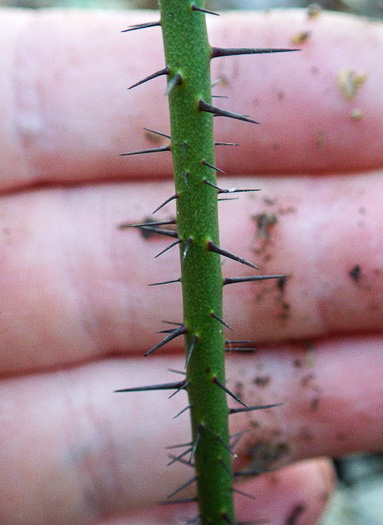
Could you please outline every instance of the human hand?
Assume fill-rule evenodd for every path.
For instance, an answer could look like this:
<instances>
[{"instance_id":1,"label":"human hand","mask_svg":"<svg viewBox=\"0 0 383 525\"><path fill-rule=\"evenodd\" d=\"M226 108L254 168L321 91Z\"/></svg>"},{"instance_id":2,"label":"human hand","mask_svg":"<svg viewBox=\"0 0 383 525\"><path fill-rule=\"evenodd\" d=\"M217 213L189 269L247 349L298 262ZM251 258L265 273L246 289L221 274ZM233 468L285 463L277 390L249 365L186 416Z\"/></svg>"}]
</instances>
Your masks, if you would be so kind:
<instances>
[{"instance_id":1,"label":"human hand","mask_svg":"<svg viewBox=\"0 0 383 525\"><path fill-rule=\"evenodd\" d=\"M113 394L114 389L171 381L175 375L166 369L183 369L182 348L174 346L144 360L143 353L158 341L161 319L180 320L181 299L178 284L149 289L146 284L179 277L177 250L154 259L167 241L117 229L119 223L141 221L173 192L170 154L125 158L117 154L156 145L144 126L168 132L167 104L161 79L127 92L126 87L163 66L161 37L157 28L121 36L120 29L147 20L147 13L17 12L5 9L1 15L3 48L10 51L2 55L0 152L1 230L0 395L0 524L7 525L168 524L194 514L188 507L154 506L188 478L189 473L181 464L166 468L166 446L189 441L188 415L171 420L187 403L182 393L168 401L166 393ZM242 284L225 289L225 319L235 328L235 337L259 341L257 353L227 358L228 386L241 394L248 405L283 402L283 407L231 417L233 433L250 428L238 444L236 467L269 469L305 460L245 483L239 488L254 495L255 501L238 495L239 519L270 518L273 524L315 524L334 482L328 461L313 458L382 449L382 278L381 211L383 106L379 97L383 74L376 66L382 45L382 25L338 15L323 15L308 21L305 12L294 12L227 15L210 21L210 40L213 45L286 47L297 32L312 31L299 54L216 59L212 78L223 78L215 93L230 96L220 105L262 121L260 126L217 119L217 139L239 142L241 147L217 149L217 163L231 178L220 177L220 186L259 187L262 191L220 205L222 246L257 263L263 273L288 273L284 288L273 282ZM338 72L345 69L368 74L353 99L347 101L336 80ZM224 275L246 275L247 269L227 262ZM165 219L175 212L171 204L156 215Z\"/></svg>"}]
</instances>

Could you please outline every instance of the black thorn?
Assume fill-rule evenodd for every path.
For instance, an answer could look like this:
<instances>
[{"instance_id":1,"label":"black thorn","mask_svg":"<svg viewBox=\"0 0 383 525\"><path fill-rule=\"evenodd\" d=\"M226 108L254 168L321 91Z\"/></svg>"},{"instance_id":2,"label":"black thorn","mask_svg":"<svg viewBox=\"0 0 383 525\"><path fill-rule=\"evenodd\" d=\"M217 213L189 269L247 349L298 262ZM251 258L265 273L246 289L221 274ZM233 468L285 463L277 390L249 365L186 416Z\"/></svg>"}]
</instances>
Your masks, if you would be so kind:
<instances>
[{"instance_id":1,"label":"black thorn","mask_svg":"<svg viewBox=\"0 0 383 525\"><path fill-rule=\"evenodd\" d=\"M197 476L193 476L193 477L183 484L172 493L166 497L168 498L166 499L170 499L175 495L191 484L197 480Z\"/></svg>"},{"instance_id":2,"label":"black thorn","mask_svg":"<svg viewBox=\"0 0 383 525\"><path fill-rule=\"evenodd\" d=\"M190 381L184 381L182 386L179 387L174 393L170 395L168 399L172 398L174 396L180 392L181 390L185 390L190 385Z\"/></svg>"},{"instance_id":3,"label":"black thorn","mask_svg":"<svg viewBox=\"0 0 383 525\"><path fill-rule=\"evenodd\" d=\"M128 32L136 30L141 29L158 26L162 25L161 24L160 20L156 22L152 22L140 24L129 26L129 28L125 30L120 31L122 32Z\"/></svg>"},{"instance_id":4,"label":"black thorn","mask_svg":"<svg viewBox=\"0 0 383 525\"><path fill-rule=\"evenodd\" d=\"M232 331L233 331L232 327L224 321L213 312L209 315L211 315L211 317L215 319L223 325Z\"/></svg>"},{"instance_id":5,"label":"black thorn","mask_svg":"<svg viewBox=\"0 0 383 525\"><path fill-rule=\"evenodd\" d=\"M204 165L210 168L223 174L225 174L225 172L221 169L212 164L207 162L208 161L203 160L202 163Z\"/></svg>"},{"instance_id":6,"label":"black thorn","mask_svg":"<svg viewBox=\"0 0 383 525\"><path fill-rule=\"evenodd\" d=\"M241 521L236 524L238 525L258 525L271 523L269 519L260 519L262 520L248 521Z\"/></svg>"},{"instance_id":7,"label":"black thorn","mask_svg":"<svg viewBox=\"0 0 383 525\"><path fill-rule=\"evenodd\" d=\"M219 14L213 11L205 9L206 8L199 7L193 4L191 7L192 7L192 10L208 14L213 14L211 15L219 16Z\"/></svg>"},{"instance_id":8,"label":"black thorn","mask_svg":"<svg viewBox=\"0 0 383 525\"><path fill-rule=\"evenodd\" d=\"M160 210L160 209L173 200L178 198L178 193L176 193L174 194L163 202L163 203L154 210L153 214L154 214Z\"/></svg>"},{"instance_id":9,"label":"black thorn","mask_svg":"<svg viewBox=\"0 0 383 525\"><path fill-rule=\"evenodd\" d=\"M185 368L187 368L190 358L197 342L198 342L199 338L200 337L196 334L194 334L190 344L190 346L188 350L185 362Z\"/></svg>"},{"instance_id":10,"label":"black thorn","mask_svg":"<svg viewBox=\"0 0 383 525\"><path fill-rule=\"evenodd\" d=\"M168 368L168 371L174 373L179 374L184 376L185 374L185 372L180 370L177 370L172 368Z\"/></svg>"},{"instance_id":11,"label":"black thorn","mask_svg":"<svg viewBox=\"0 0 383 525\"><path fill-rule=\"evenodd\" d=\"M192 503L197 502L197 498L195 497L190 497L192 498L187 498L169 501L165 501L158 503L158 506L175 504Z\"/></svg>"},{"instance_id":12,"label":"black thorn","mask_svg":"<svg viewBox=\"0 0 383 525\"><path fill-rule=\"evenodd\" d=\"M178 86L182 84L183 79L182 75L178 73L178 74L175 75L168 81L167 86L165 93L166 96L170 94L170 92L175 88L173 87Z\"/></svg>"},{"instance_id":13,"label":"black thorn","mask_svg":"<svg viewBox=\"0 0 383 525\"><path fill-rule=\"evenodd\" d=\"M178 337L186 333L186 328L183 324L181 326L173 331L167 336L149 350L144 354L145 358L161 347L177 337Z\"/></svg>"},{"instance_id":14,"label":"black thorn","mask_svg":"<svg viewBox=\"0 0 383 525\"><path fill-rule=\"evenodd\" d=\"M148 284L148 286L156 286L170 284L174 283L181 282L181 278L176 279L162 282L159 282Z\"/></svg>"},{"instance_id":15,"label":"black thorn","mask_svg":"<svg viewBox=\"0 0 383 525\"><path fill-rule=\"evenodd\" d=\"M255 352L255 348L251 347L238 347L234 348L229 348L225 349L225 352L240 352L238 353L245 352L251 352L249 353Z\"/></svg>"},{"instance_id":16,"label":"black thorn","mask_svg":"<svg viewBox=\"0 0 383 525\"><path fill-rule=\"evenodd\" d=\"M187 405L187 406L173 417L173 419L176 419L177 418L185 412L190 409L192 405Z\"/></svg>"},{"instance_id":17,"label":"black thorn","mask_svg":"<svg viewBox=\"0 0 383 525\"><path fill-rule=\"evenodd\" d=\"M284 275L262 275L258 276L248 276L232 278L224 278L223 283L223 285L234 284L245 282L257 281L286 278L288 276Z\"/></svg>"},{"instance_id":18,"label":"black thorn","mask_svg":"<svg viewBox=\"0 0 383 525\"><path fill-rule=\"evenodd\" d=\"M256 344L256 341L250 340L225 340L225 344L231 345L234 344Z\"/></svg>"},{"instance_id":19,"label":"black thorn","mask_svg":"<svg viewBox=\"0 0 383 525\"><path fill-rule=\"evenodd\" d=\"M186 241L183 249L181 258L181 262L185 259L187 252L192 242L192 238L190 236Z\"/></svg>"},{"instance_id":20,"label":"black thorn","mask_svg":"<svg viewBox=\"0 0 383 525\"><path fill-rule=\"evenodd\" d=\"M197 515L190 519L184 522L183 525L193 525L200 519L200 515L198 513Z\"/></svg>"},{"instance_id":21,"label":"black thorn","mask_svg":"<svg viewBox=\"0 0 383 525\"><path fill-rule=\"evenodd\" d=\"M225 469L228 474L229 472L229 475L232 475L232 473L230 469L224 462L222 459L223 458L218 458L218 463Z\"/></svg>"},{"instance_id":22,"label":"black thorn","mask_svg":"<svg viewBox=\"0 0 383 525\"><path fill-rule=\"evenodd\" d=\"M241 189L233 188L223 189L212 183L206 179L204 179L204 183L214 188L218 191L219 194L224 193L224 194L231 193L251 192L256 191L261 191L258 189Z\"/></svg>"},{"instance_id":23,"label":"black thorn","mask_svg":"<svg viewBox=\"0 0 383 525\"><path fill-rule=\"evenodd\" d=\"M131 89L149 81L160 76L166 75L169 73L169 69L170 68L166 67L165 68L158 71L148 76L134 84L129 87L128 89Z\"/></svg>"},{"instance_id":24,"label":"black thorn","mask_svg":"<svg viewBox=\"0 0 383 525\"><path fill-rule=\"evenodd\" d=\"M236 522L234 522L226 512L222 512L221 515L222 519L229 525L237 525Z\"/></svg>"},{"instance_id":25,"label":"black thorn","mask_svg":"<svg viewBox=\"0 0 383 525\"><path fill-rule=\"evenodd\" d=\"M237 413L253 411L267 409L276 407L283 406L283 403L277 403L279 404L260 405L256 406L252 406L244 408L233 408L229 409L229 415Z\"/></svg>"},{"instance_id":26,"label":"black thorn","mask_svg":"<svg viewBox=\"0 0 383 525\"><path fill-rule=\"evenodd\" d=\"M233 487L232 488L232 492L233 492L240 495L244 496L251 499L256 500L256 499L253 495L249 494L246 492L240 490Z\"/></svg>"},{"instance_id":27,"label":"black thorn","mask_svg":"<svg viewBox=\"0 0 383 525\"><path fill-rule=\"evenodd\" d=\"M242 55L253 54L259 54L285 52L300 51L300 49L274 48L225 48L211 47L211 58L230 56Z\"/></svg>"},{"instance_id":28,"label":"black thorn","mask_svg":"<svg viewBox=\"0 0 383 525\"><path fill-rule=\"evenodd\" d=\"M166 465L167 467L170 466L176 462L180 460L187 454L190 452L191 448L190 448L186 450L178 456L169 455L168 458L172 460Z\"/></svg>"},{"instance_id":29,"label":"black thorn","mask_svg":"<svg viewBox=\"0 0 383 525\"><path fill-rule=\"evenodd\" d=\"M246 407L246 404L237 396L232 392L225 386L220 382L216 376L214 376L212 380L218 386L227 394L240 404Z\"/></svg>"},{"instance_id":30,"label":"black thorn","mask_svg":"<svg viewBox=\"0 0 383 525\"><path fill-rule=\"evenodd\" d=\"M191 442L187 442L189 443L185 443L174 445L168 446L164 448L167 450L169 450L184 447L191 447L193 443Z\"/></svg>"},{"instance_id":31,"label":"black thorn","mask_svg":"<svg viewBox=\"0 0 383 525\"><path fill-rule=\"evenodd\" d=\"M222 142L215 142L215 146L239 146L239 144L238 143Z\"/></svg>"},{"instance_id":32,"label":"black thorn","mask_svg":"<svg viewBox=\"0 0 383 525\"><path fill-rule=\"evenodd\" d=\"M143 127L144 130L157 135L163 137L168 138L166 139L171 139L171 136L167 134L160 132L157 131L149 128Z\"/></svg>"},{"instance_id":33,"label":"black thorn","mask_svg":"<svg viewBox=\"0 0 383 525\"><path fill-rule=\"evenodd\" d=\"M147 391L175 389L183 388L185 384L185 380L180 382L169 383L163 384L153 385L138 387L123 389L116 390L113 392L117 393L130 392Z\"/></svg>"},{"instance_id":34,"label":"black thorn","mask_svg":"<svg viewBox=\"0 0 383 525\"><path fill-rule=\"evenodd\" d=\"M227 444L225 442L218 434L216 437L217 439L224 447L233 457L233 458L237 458L239 456L233 452L231 447Z\"/></svg>"},{"instance_id":35,"label":"black thorn","mask_svg":"<svg viewBox=\"0 0 383 525\"><path fill-rule=\"evenodd\" d=\"M154 153L170 151L171 149L170 145L166 146L160 147L157 147L143 150L139 150L131 152L120 154L118 155L121 156L130 156L142 154Z\"/></svg>"},{"instance_id":36,"label":"black thorn","mask_svg":"<svg viewBox=\"0 0 383 525\"><path fill-rule=\"evenodd\" d=\"M151 227L149 222L148 225L141 226L139 227L142 231L166 236L179 239L178 238L178 234L176 231L159 228Z\"/></svg>"},{"instance_id":37,"label":"black thorn","mask_svg":"<svg viewBox=\"0 0 383 525\"><path fill-rule=\"evenodd\" d=\"M230 98L228 96L220 95L211 95L212 98L217 98L226 99Z\"/></svg>"},{"instance_id":38,"label":"black thorn","mask_svg":"<svg viewBox=\"0 0 383 525\"><path fill-rule=\"evenodd\" d=\"M235 119L243 121L258 124L260 123L247 117L246 116L231 112L215 106L210 105L206 103L200 99L199 102L199 110L211 113L215 116L221 116Z\"/></svg>"},{"instance_id":39,"label":"black thorn","mask_svg":"<svg viewBox=\"0 0 383 525\"><path fill-rule=\"evenodd\" d=\"M179 238L178 240L174 242L163 250L156 255L155 258L159 257L160 256L173 247L181 243L181 240Z\"/></svg>"},{"instance_id":40,"label":"black thorn","mask_svg":"<svg viewBox=\"0 0 383 525\"><path fill-rule=\"evenodd\" d=\"M232 253L222 249L216 245L211 241L208 241L207 246L208 246L208 250L236 261L256 269L260 269L257 266L248 261L233 254Z\"/></svg>"},{"instance_id":41,"label":"black thorn","mask_svg":"<svg viewBox=\"0 0 383 525\"><path fill-rule=\"evenodd\" d=\"M148 226L152 227L157 226L174 224L176 223L175 219L167 219L169 220L154 221L146 222L142 223L124 224L119 225L119 229L123 229L131 227L135 227L139 228Z\"/></svg>"},{"instance_id":42,"label":"black thorn","mask_svg":"<svg viewBox=\"0 0 383 525\"><path fill-rule=\"evenodd\" d=\"M159 283L151 283L147 285L149 286L160 286L164 284L168 284L179 283L181 282L181 278L180 277L177 279L173 279L170 281L163 281Z\"/></svg>"},{"instance_id":43,"label":"black thorn","mask_svg":"<svg viewBox=\"0 0 383 525\"><path fill-rule=\"evenodd\" d=\"M201 434L205 427L203 423L200 423L197 428L196 431L196 435L193 444L189 459L189 465L191 462L193 457L194 457L198 444Z\"/></svg>"},{"instance_id":44,"label":"black thorn","mask_svg":"<svg viewBox=\"0 0 383 525\"><path fill-rule=\"evenodd\" d=\"M238 477L257 476L266 473L273 472L276 470L274 469L252 469L254 470L238 471L234 471L233 473L233 477Z\"/></svg>"}]
</instances>

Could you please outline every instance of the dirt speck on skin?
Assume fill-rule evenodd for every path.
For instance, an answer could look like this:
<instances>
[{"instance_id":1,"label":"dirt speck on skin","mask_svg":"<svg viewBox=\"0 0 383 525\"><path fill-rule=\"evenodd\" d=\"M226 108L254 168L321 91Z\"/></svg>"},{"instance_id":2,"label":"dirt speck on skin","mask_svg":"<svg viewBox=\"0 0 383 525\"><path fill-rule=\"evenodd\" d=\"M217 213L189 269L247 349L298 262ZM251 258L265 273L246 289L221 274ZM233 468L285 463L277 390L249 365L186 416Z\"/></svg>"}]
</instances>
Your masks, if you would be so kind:
<instances>
[{"instance_id":1,"label":"dirt speck on skin","mask_svg":"<svg viewBox=\"0 0 383 525\"><path fill-rule=\"evenodd\" d=\"M355 108L350 111L349 116L350 120L355 121L359 121L364 119L365 115L363 111L359 108Z\"/></svg>"},{"instance_id":2,"label":"dirt speck on skin","mask_svg":"<svg viewBox=\"0 0 383 525\"><path fill-rule=\"evenodd\" d=\"M268 442L262 441L249 447L246 453L248 460L250 460L249 470L253 470L266 471L270 469L282 458L288 455L291 451L289 444L285 441L279 442Z\"/></svg>"},{"instance_id":3,"label":"dirt speck on skin","mask_svg":"<svg viewBox=\"0 0 383 525\"><path fill-rule=\"evenodd\" d=\"M253 383L257 386L261 387L265 387L269 385L271 380L271 377L269 376L258 376L253 379Z\"/></svg>"},{"instance_id":4,"label":"dirt speck on skin","mask_svg":"<svg viewBox=\"0 0 383 525\"><path fill-rule=\"evenodd\" d=\"M297 503L293 508L288 515L285 521L285 525L298 525L298 524L303 513L306 509L307 508L306 504L302 503Z\"/></svg>"},{"instance_id":5,"label":"dirt speck on skin","mask_svg":"<svg viewBox=\"0 0 383 525\"><path fill-rule=\"evenodd\" d=\"M355 265L349 273L350 277L356 282L359 282L361 275L361 266L359 265Z\"/></svg>"},{"instance_id":6,"label":"dirt speck on skin","mask_svg":"<svg viewBox=\"0 0 383 525\"><path fill-rule=\"evenodd\" d=\"M253 215L252 217L255 221L257 225L257 238L262 239L266 241L270 240L271 231L273 227L277 224L278 220L277 216L274 213L264 212L262 213Z\"/></svg>"},{"instance_id":7,"label":"dirt speck on skin","mask_svg":"<svg viewBox=\"0 0 383 525\"><path fill-rule=\"evenodd\" d=\"M307 41L311 35L311 31L302 31L304 32L299 32L295 33L291 39L291 44L294 45L301 45Z\"/></svg>"},{"instance_id":8,"label":"dirt speck on skin","mask_svg":"<svg viewBox=\"0 0 383 525\"><path fill-rule=\"evenodd\" d=\"M312 3L307 6L307 17L310 19L317 18L320 14L322 11L322 5L321 7L320 3Z\"/></svg>"},{"instance_id":9,"label":"dirt speck on skin","mask_svg":"<svg viewBox=\"0 0 383 525\"><path fill-rule=\"evenodd\" d=\"M353 100L356 96L359 89L365 83L367 79L367 75L363 72L358 72L348 69L341 69L338 73L336 79L337 84L344 98L349 101Z\"/></svg>"}]
</instances>

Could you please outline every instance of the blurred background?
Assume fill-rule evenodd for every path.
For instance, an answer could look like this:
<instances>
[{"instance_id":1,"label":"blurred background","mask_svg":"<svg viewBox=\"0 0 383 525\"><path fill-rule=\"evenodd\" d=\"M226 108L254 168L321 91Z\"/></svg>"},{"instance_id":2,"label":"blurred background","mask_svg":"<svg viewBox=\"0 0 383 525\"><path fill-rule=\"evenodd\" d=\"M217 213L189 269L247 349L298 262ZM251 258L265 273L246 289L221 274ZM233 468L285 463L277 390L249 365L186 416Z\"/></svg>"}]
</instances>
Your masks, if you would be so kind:
<instances>
[{"instance_id":1,"label":"blurred background","mask_svg":"<svg viewBox=\"0 0 383 525\"><path fill-rule=\"evenodd\" d=\"M383 452L379 454L357 454L347 457L333 459L338 476L338 488L320 525L383 525ZM383 19L383 0L323 0L319 3L315 3L304 0L206 0L206 8L222 11L228 9L261 9L294 7L306 8L311 5L317 8L346 12L377 19ZM56 7L64 8L103 9L157 9L157 0L10 0L6 1L0 0L0 7L17 7L34 9Z\"/></svg>"}]
</instances>

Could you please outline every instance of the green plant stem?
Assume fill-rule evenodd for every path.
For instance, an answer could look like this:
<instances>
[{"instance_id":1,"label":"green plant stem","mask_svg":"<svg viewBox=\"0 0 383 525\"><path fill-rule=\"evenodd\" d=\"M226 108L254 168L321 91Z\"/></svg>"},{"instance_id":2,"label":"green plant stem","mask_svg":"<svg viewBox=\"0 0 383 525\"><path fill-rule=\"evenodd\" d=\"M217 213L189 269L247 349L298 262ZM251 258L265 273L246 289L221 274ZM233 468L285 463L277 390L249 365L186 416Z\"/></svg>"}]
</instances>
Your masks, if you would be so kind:
<instances>
[{"instance_id":1,"label":"green plant stem","mask_svg":"<svg viewBox=\"0 0 383 525\"><path fill-rule=\"evenodd\" d=\"M199 100L211 105L211 86L210 71L211 49L208 41L204 13L192 9L192 2L188 0L160 0L161 19L168 76L168 83L171 131L171 149L173 157L175 188L178 195L176 220L180 239L181 271L187 364L186 371L187 391L191 408L192 433L194 446L193 455L197 479L197 494L201 525L218 525L234 522L228 426L228 411L226 394L219 384L225 385L225 373L224 362L225 344L222 324L212 314L222 319L222 293L223 283L220 256L209 250L209 240L219 246L217 190L206 184L206 180L216 185L216 171L204 163L215 164L212 114L200 110ZM195 6L204 8L204 1L194 1Z\"/></svg>"}]
</instances>

